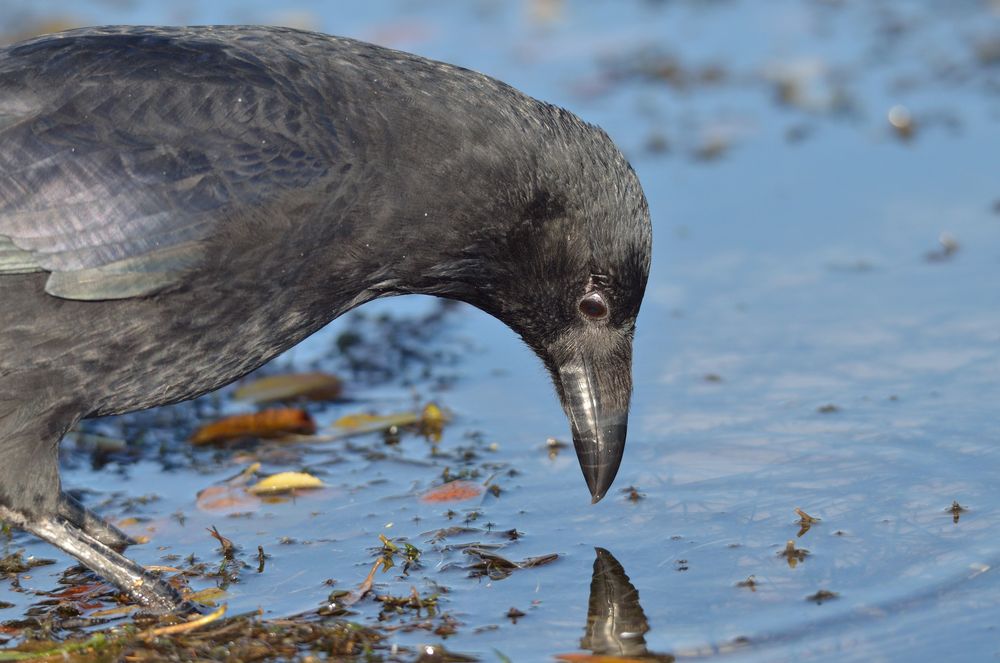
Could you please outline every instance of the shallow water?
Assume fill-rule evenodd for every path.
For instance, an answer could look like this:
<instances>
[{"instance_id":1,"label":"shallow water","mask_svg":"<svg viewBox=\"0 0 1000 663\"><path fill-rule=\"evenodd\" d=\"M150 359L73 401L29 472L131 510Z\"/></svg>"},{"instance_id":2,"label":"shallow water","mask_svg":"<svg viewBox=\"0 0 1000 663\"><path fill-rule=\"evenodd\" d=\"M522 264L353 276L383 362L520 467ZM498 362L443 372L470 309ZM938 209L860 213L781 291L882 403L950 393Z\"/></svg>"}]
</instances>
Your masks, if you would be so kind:
<instances>
[{"instance_id":1,"label":"shallow water","mask_svg":"<svg viewBox=\"0 0 1000 663\"><path fill-rule=\"evenodd\" d=\"M986 1L853 3L809 1L435 3L403 0L332 12L325 3L300 2L277 14L264 2L191 3L169 11L152 2L11 3L6 11L28 26L31 16L64 16L76 23L253 22L292 23L383 43L484 71L601 124L627 152L647 190L655 227L654 266L636 338L635 393L628 450L612 494L592 507L570 447L551 458L546 438L568 439L567 424L541 367L507 328L464 306L417 326L428 338L390 340L437 354L399 365L406 353L392 354L390 378L348 381L352 401L316 411L321 427L346 412L406 410L433 398L456 414L436 454L418 435L388 447L376 436L323 444L265 445L239 451L189 450L191 407L92 424L87 431L129 437L131 452L98 453L89 439L64 443L64 483L110 518L141 517L128 531L153 539L130 553L145 565L170 563L170 553L218 563L217 544L204 531L213 525L240 547L246 567L227 588L229 611L289 615L323 606L331 590L356 588L379 553L378 534L405 538L422 550L421 567L402 577L399 566L376 576L377 594L442 593L440 607L459 624L447 639L410 614L388 618L391 641L407 646L433 642L487 660L550 660L556 654L580 651L754 660L984 660L1000 655L1000 503L994 478L1000 469L996 415L1000 366L1000 5ZM309 468L330 487L236 517L196 507L195 493L236 474L254 459L268 471ZM280 368L345 370L332 348L346 328L377 336L372 319L382 312L410 321L437 309L432 299L410 298L365 306L367 323L342 319L277 361ZM8 547L59 560L19 580L27 594L0 580L0 619L16 619L37 599L30 590L52 590L68 561L20 535ZM498 553L513 560L558 552L558 561L497 579L468 577L473 558L454 545L474 542L503 545ZM501 494L449 506L417 499L447 468L498 485ZM606 617L587 611L606 578L616 587L623 630L647 632L616 643L596 636ZM354 620L376 624L380 606L369 598L352 606ZM780 554L790 539L810 554L793 566ZM796 507L822 519L800 537ZM202 405L206 411L235 408L225 394ZM434 532L453 525L473 528L436 542ZM609 552L592 587L596 547ZM256 573L258 544L269 554L263 573Z\"/></svg>"}]
</instances>

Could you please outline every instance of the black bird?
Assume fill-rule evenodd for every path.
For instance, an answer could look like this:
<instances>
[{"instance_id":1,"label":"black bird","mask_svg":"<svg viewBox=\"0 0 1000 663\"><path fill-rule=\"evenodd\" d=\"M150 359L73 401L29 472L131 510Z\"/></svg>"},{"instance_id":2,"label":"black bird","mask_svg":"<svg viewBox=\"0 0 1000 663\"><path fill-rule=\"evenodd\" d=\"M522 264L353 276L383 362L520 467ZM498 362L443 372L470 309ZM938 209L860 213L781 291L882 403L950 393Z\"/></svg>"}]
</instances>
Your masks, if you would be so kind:
<instances>
[{"instance_id":1,"label":"black bird","mask_svg":"<svg viewBox=\"0 0 1000 663\"><path fill-rule=\"evenodd\" d=\"M63 549L155 610L177 607L177 593L117 552L130 540L61 492L57 461L58 440L82 418L118 414L189 399L233 382L359 304L392 294L423 293L465 301L495 316L515 330L545 363L568 417L581 466L595 503L608 491L623 454L630 394L632 333L650 268L651 228L646 201L633 170L605 133L561 108L540 102L480 73L360 42L289 29L258 27L108 27L76 30L26 41L0 50L0 518Z\"/></svg>"}]
</instances>

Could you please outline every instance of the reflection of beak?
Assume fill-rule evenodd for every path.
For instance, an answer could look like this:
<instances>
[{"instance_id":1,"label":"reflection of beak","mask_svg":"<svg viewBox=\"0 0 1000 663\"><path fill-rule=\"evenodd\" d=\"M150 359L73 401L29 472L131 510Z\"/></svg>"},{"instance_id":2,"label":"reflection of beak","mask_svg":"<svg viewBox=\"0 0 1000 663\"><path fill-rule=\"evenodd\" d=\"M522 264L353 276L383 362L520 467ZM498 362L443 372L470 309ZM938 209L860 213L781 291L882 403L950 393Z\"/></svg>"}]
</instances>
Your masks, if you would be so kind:
<instances>
[{"instance_id":1,"label":"reflection of beak","mask_svg":"<svg viewBox=\"0 0 1000 663\"><path fill-rule=\"evenodd\" d=\"M609 405L606 394L603 400L599 387L599 377L587 360L561 366L558 371L566 411L570 420L575 447L584 476L592 495L592 503L600 501L606 494L616 475L624 453L627 424L627 400L624 408Z\"/></svg>"},{"instance_id":2,"label":"reflection of beak","mask_svg":"<svg viewBox=\"0 0 1000 663\"><path fill-rule=\"evenodd\" d=\"M586 635L581 642L581 647L599 655L644 657L640 660L673 661L673 657L650 656L643 635L650 630L647 620L639 601L638 591L631 583L623 568L609 551L597 547L590 589Z\"/></svg>"}]
</instances>

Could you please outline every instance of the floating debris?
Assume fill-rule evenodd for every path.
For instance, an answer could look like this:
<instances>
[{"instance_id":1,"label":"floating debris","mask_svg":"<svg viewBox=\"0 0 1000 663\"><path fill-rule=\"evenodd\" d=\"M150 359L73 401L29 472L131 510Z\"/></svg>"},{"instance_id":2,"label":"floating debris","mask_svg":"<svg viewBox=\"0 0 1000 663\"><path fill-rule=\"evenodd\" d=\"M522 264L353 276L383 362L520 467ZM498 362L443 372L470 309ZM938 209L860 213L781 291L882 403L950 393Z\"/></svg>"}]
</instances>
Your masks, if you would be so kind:
<instances>
[{"instance_id":1,"label":"floating debris","mask_svg":"<svg viewBox=\"0 0 1000 663\"><path fill-rule=\"evenodd\" d=\"M420 497L420 502L462 502L476 498L483 494L483 487L476 483L469 481L453 481L429 490Z\"/></svg>"},{"instance_id":2,"label":"floating debris","mask_svg":"<svg viewBox=\"0 0 1000 663\"><path fill-rule=\"evenodd\" d=\"M805 599L813 603L814 602L819 605L827 601L835 599L839 597L839 593L826 590L820 590Z\"/></svg>"},{"instance_id":3,"label":"floating debris","mask_svg":"<svg viewBox=\"0 0 1000 663\"><path fill-rule=\"evenodd\" d=\"M754 575L750 575L744 580L736 583L737 588L738 587L750 589L750 591L755 592L756 590L757 583Z\"/></svg>"},{"instance_id":4,"label":"floating debris","mask_svg":"<svg viewBox=\"0 0 1000 663\"><path fill-rule=\"evenodd\" d=\"M949 261L957 253L960 247L958 241L949 232L942 232L939 236L938 240L940 248L925 254L925 261L933 263Z\"/></svg>"},{"instance_id":5,"label":"floating debris","mask_svg":"<svg viewBox=\"0 0 1000 663\"><path fill-rule=\"evenodd\" d=\"M620 491L622 493L627 495L627 499L633 502L637 502L645 498L645 494L640 492L636 487L632 486L628 486Z\"/></svg>"},{"instance_id":6,"label":"floating debris","mask_svg":"<svg viewBox=\"0 0 1000 663\"><path fill-rule=\"evenodd\" d=\"M951 512L953 519L953 523L958 523L960 519L961 514L969 510L968 508L960 505L958 501L953 501L952 505L945 512Z\"/></svg>"},{"instance_id":7,"label":"floating debris","mask_svg":"<svg viewBox=\"0 0 1000 663\"><path fill-rule=\"evenodd\" d=\"M559 453L570 446L567 443L553 437L549 437L546 441L546 448L548 452L548 456L551 461L558 457Z\"/></svg>"},{"instance_id":8,"label":"floating debris","mask_svg":"<svg viewBox=\"0 0 1000 663\"><path fill-rule=\"evenodd\" d=\"M419 425L421 434L430 441L435 443L440 442L447 418L443 411L434 403L429 403L422 409Z\"/></svg>"},{"instance_id":9,"label":"floating debris","mask_svg":"<svg viewBox=\"0 0 1000 663\"><path fill-rule=\"evenodd\" d=\"M343 382L334 375L321 372L309 372L269 376L257 379L242 386L234 392L233 398L257 404L291 401L334 401L341 397L343 390Z\"/></svg>"},{"instance_id":10,"label":"floating debris","mask_svg":"<svg viewBox=\"0 0 1000 663\"><path fill-rule=\"evenodd\" d=\"M531 568L548 564L558 559L559 555L555 553L534 557L530 557L519 562L515 562L485 549L481 546L473 546L464 549L464 553L473 557L477 560L466 569L470 571L470 578L486 576L493 580L500 580L507 577L515 570Z\"/></svg>"},{"instance_id":11,"label":"floating debris","mask_svg":"<svg viewBox=\"0 0 1000 663\"><path fill-rule=\"evenodd\" d=\"M916 124L910 112L905 106L899 105L892 106L887 114L887 118L890 125L895 132L897 136L905 141L912 139L916 128Z\"/></svg>"},{"instance_id":12,"label":"floating debris","mask_svg":"<svg viewBox=\"0 0 1000 663\"><path fill-rule=\"evenodd\" d=\"M300 490L315 489L325 487L324 483L318 478L307 473L299 472L281 472L265 478L256 484L247 488L248 492L256 495L285 493Z\"/></svg>"},{"instance_id":13,"label":"floating debris","mask_svg":"<svg viewBox=\"0 0 1000 663\"><path fill-rule=\"evenodd\" d=\"M816 412L823 414L831 414L836 413L842 411L837 405L833 404L826 404L817 408Z\"/></svg>"},{"instance_id":14,"label":"floating debris","mask_svg":"<svg viewBox=\"0 0 1000 663\"><path fill-rule=\"evenodd\" d=\"M726 136L720 133L712 133L704 138L700 144L691 152L691 158L697 161L707 162L717 160L726 154L730 149L732 145L731 140Z\"/></svg>"},{"instance_id":15,"label":"floating debris","mask_svg":"<svg viewBox=\"0 0 1000 663\"><path fill-rule=\"evenodd\" d=\"M767 65L760 76L772 87L775 101L780 105L797 109L808 113L838 115L845 115L855 112L857 104L845 86L841 72L834 71L826 61L813 58L804 58L790 61L785 60Z\"/></svg>"},{"instance_id":16,"label":"floating debris","mask_svg":"<svg viewBox=\"0 0 1000 663\"><path fill-rule=\"evenodd\" d=\"M274 438L292 434L301 434L310 435L316 433L316 426L311 416L305 410L289 408L266 410L252 414L236 415L225 418L201 427L191 437L190 442L197 446L218 443L243 438Z\"/></svg>"},{"instance_id":17,"label":"floating debris","mask_svg":"<svg viewBox=\"0 0 1000 663\"><path fill-rule=\"evenodd\" d=\"M801 518L798 522L800 529L796 537L800 537L810 530L811 526L819 522L822 519L811 516L799 508L795 508L795 512Z\"/></svg>"},{"instance_id":18,"label":"floating debris","mask_svg":"<svg viewBox=\"0 0 1000 663\"><path fill-rule=\"evenodd\" d=\"M386 415L379 415L363 413L347 415L336 420L331 427L331 435L322 437L325 440L333 440L385 431L394 427L415 429L433 442L440 441L443 429L450 417L444 410L434 403L429 403L419 412L404 412Z\"/></svg>"},{"instance_id":19,"label":"floating debris","mask_svg":"<svg viewBox=\"0 0 1000 663\"><path fill-rule=\"evenodd\" d=\"M37 567L51 565L56 563L54 559L38 558L31 556L25 558L22 551L17 551L0 559L0 575L13 575L25 572Z\"/></svg>"},{"instance_id":20,"label":"floating debris","mask_svg":"<svg viewBox=\"0 0 1000 663\"><path fill-rule=\"evenodd\" d=\"M228 597L228 593L224 590L218 587L210 587L186 596L187 601L195 602L210 607L216 607L219 601Z\"/></svg>"},{"instance_id":21,"label":"floating debris","mask_svg":"<svg viewBox=\"0 0 1000 663\"><path fill-rule=\"evenodd\" d=\"M525 617L526 613L512 606L507 612L505 616L512 621L515 625L519 619Z\"/></svg>"},{"instance_id":22,"label":"floating debris","mask_svg":"<svg viewBox=\"0 0 1000 663\"><path fill-rule=\"evenodd\" d=\"M262 466L258 461L248 466L237 475L229 479L222 485L213 485L199 491L196 497L196 504L199 509L205 511L219 511L237 508L246 509L255 509L259 504L259 500L245 490L246 485L250 482Z\"/></svg>"},{"instance_id":23,"label":"floating debris","mask_svg":"<svg viewBox=\"0 0 1000 663\"><path fill-rule=\"evenodd\" d=\"M794 569L798 563L804 561L810 553L807 549L800 548L796 548L793 540L788 540L784 549L778 553L778 557L783 557L787 560L789 567Z\"/></svg>"}]
</instances>

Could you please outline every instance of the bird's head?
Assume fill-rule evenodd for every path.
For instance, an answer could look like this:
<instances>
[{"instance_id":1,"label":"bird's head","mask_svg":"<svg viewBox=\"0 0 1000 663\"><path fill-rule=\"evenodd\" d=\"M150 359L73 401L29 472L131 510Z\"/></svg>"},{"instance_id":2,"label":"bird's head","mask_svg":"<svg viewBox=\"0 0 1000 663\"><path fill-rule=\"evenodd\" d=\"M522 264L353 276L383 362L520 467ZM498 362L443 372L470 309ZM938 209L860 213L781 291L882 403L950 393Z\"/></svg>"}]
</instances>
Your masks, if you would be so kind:
<instances>
[{"instance_id":1,"label":"bird's head","mask_svg":"<svg viewBox=\"0 0 1000 663\"><path fill-rule=\"evenodd\" d=\"M465 283L476 285L458 297L492 314L517 332L546 365L570 423L576 451L594 503L606 494L615 477L623 455L632 385L632 345L635 323L647 281L651 254L651 225L646 201L634 171L604 132L557 109L533 157L519 161L522 171L506 174L510 193L475 230L458 261Z\"/></svg>"}]
</instances>

